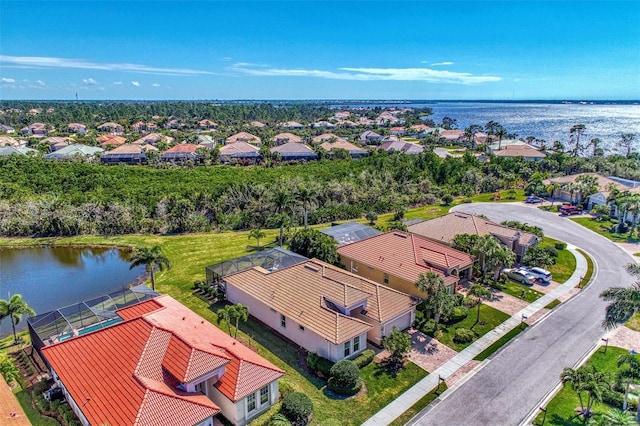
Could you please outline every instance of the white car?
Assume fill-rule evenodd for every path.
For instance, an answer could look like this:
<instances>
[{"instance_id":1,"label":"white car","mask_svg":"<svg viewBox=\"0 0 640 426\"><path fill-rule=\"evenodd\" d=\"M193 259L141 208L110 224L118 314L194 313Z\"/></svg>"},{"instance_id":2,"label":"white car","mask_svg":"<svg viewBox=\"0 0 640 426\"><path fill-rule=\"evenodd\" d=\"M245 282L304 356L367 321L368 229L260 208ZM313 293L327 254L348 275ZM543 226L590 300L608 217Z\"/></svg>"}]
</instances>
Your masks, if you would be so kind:
<instances>
[{"instance_id":1,"label":"white car","mask_svg":"<svg viewBox=\"0 0 640 426\"><path fill-rule=\"evenodd\" d=\"M520 269L524 270L538 279L543 282L548 283L552 280L552 276L551 272L545 269L538 267L528 267L524 266L520 268Z\"/></svg>"}]
</instances>

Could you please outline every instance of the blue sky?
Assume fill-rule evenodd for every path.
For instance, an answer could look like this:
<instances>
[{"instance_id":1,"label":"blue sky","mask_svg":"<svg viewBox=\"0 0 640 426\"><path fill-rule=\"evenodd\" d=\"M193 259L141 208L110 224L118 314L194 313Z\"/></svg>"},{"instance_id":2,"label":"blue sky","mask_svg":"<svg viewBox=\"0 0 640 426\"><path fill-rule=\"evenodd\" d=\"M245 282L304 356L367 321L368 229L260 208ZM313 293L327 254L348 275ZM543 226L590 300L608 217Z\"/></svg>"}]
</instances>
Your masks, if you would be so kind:
<instances>
[{"instance_id":1,"label":"blue sky","mask_svg":"<svg viewBox=\"0 0 640 426\"><path fill-rule=\"evenodd\" d=\"M339 2L219 1L102 2L86 1L0 1L0 99L76 99L120 99L468 99L513 100L517 99L640 100L640 2L559 2L551 1L529 2L343 1Z\"/></svg>"}]
</instances>

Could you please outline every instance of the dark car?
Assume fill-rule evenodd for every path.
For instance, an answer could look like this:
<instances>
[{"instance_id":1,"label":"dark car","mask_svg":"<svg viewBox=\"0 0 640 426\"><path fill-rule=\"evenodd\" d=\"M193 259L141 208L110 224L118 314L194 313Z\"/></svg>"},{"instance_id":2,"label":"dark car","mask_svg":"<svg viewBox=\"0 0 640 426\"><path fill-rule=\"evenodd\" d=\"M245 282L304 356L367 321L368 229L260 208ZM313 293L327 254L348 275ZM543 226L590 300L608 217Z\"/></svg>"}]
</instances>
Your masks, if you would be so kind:
<instances>
[{"instance_id":1,"label":"dark car","mask_svg":"<svg viewBox=\"0 0 640 426\"><path fill-rule=\"evenodd\" d=\"M535 196L528 196L525 201L526 203L533 204L543 203L545 200L542 198Z\"/></svg>"},{"instance_id":2,"label":"dark car","mask_svg":"<svg viewBox=\"0 0 640 426\"><path fill-rule=\"evenodd\" d=\"M563 205L559 210L560 214L567 215L581 214L582 212L582 207L578 206L567 205Z\"/></svg>"}]
</instances>

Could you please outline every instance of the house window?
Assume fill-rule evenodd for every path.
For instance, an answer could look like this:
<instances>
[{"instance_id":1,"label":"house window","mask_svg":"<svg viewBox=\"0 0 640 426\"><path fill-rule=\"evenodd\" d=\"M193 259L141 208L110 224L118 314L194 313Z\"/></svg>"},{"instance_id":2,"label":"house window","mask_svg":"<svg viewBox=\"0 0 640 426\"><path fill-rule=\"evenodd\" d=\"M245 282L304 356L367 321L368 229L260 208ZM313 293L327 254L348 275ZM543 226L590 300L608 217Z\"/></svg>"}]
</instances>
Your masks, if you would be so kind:
<instances>
[{"instance_id":1,"label":"house window","mask_svg":"<svg viewBox=\"0 0 640 426\"><path fill-rule=\"evenodd\" d=\"M358 273L358 267L356 265L352 265L351 270L352 273Z\"/></svg>"},{"instance_id":2,"label":"house window","mask_svg":"<svg viewBox=\"0 0 640 426\"><path fill-rule=\"evenodd\" d=\"M269 384L261 389L260 390L260 404L261 406L269 402Z\"/></svg>"},{"instance_id":3,"label":"house window","mask_svg":"<svg viewBox=\"0 0 640 426\"><path fill-rule=\"evenodd\" d=\"M360 347L360 338L359 336L355 338L354 337L353 344L353 351L354 353L359 351Z\"/></svg>"},{"instance_id":4,"label":"house window","mask_svg":"<svg viewBox=\"0 0 640 426\"><path fill-rule=\"evenodd\" d=\"M350 355L351 351L351 343L352 342L348 341L344 343L344 356L346 357Z\"/></svg>"},{"instance_id":5,"label":"house window","mask_svg":"<svg viewBox=\"0 0 640 426\"><path fill-rule=\"evenodd\" d=\"M251 412L257 409L256 402L256 397L255 393L251 394L247 397L247 411L250 412Z\"/></svg>"},{"instance_id":6,"label":"house window","mask_svg":"<svg viewBox=\"0 0 640 426\"><path fill-rule=\"evenodd\" d=\"M383 276L383 280L384 284L388 285L389 283L389 275L385 273Z\"/></svg>"},{"instance_id":7,"label":"house window","mask_svg":"<svg viewBox=\"0 0 640 426\"><path fill-rule=\"evenodd\" d=\"M305 331L305 327L301 325L299 325L299 330L304 332Z\"/></svg>"},{"instance_id":8,"label":"house window","mask_svg":"<svg viewBox=\"0 0 640 426\"><path fill-rule=\"evenodd\" d=\"M286 317L283 315L281 315L281 326L282 328L286 328Z\"/></svg>"}]
</instances>

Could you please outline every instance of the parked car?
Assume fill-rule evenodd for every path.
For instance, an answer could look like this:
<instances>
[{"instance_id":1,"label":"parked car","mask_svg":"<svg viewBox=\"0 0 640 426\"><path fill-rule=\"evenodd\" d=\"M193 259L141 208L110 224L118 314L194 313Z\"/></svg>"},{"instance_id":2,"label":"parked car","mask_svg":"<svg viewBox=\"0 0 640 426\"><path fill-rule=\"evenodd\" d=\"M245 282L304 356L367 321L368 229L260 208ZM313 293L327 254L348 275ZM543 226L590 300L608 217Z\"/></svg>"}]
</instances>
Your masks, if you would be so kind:
<instances>
[{"instance_id":1,"label":"parked car","mask_svg":"<svg viewBox=\"0 0 640 426\"><path fill-rule=\"evenodd\" d=\"M567 205L563 205L559 210L560 214L564 215L568 215L581 214L582 212L582 207L578 206Z\"/></svg>"},{"instance_id":2,"label":"parked car","mask_svg":"<svg viewBox=\"0 0 640 426\"><path fill-rule=\"evenodd\" d=\"M545 200L542 198L535 196L528 196L525 201L526 203L533 204L543 203Z\"/></svg>"},{"instance_id":3,"label":"parked car","mask_svg":"<svg viewBox=\"0 0 640 426\"><path fill-rule=\"evenodd\" d=\"M521 266L520 269L526 271L535 277L540 281L547 283L551 282L552 276L551 272L545 269L539 267L535 267Z\"/></svg>"},{"instance_id":4,"label":"parked car","mask_svg":"<svg viewBox=\"0 0 640 426\"><path fill-rule=\"evenodd\" d=\"M501 271L509 278L514 281L519 282L523 284L527 284L531 285L536 282L536 277L528 272L517 268L506 268Z\"/></svg>"}]
</instances>

